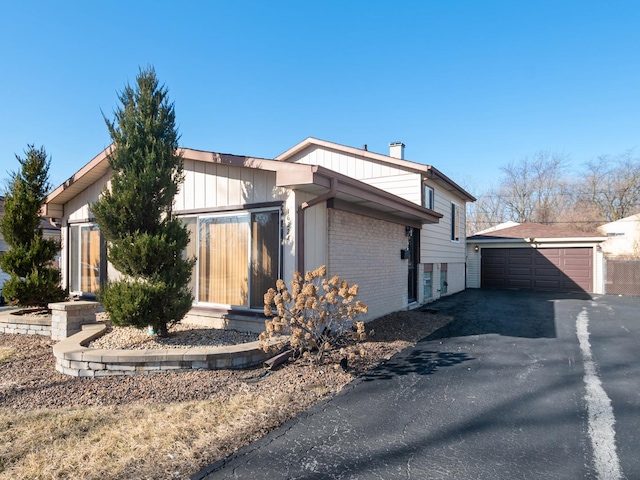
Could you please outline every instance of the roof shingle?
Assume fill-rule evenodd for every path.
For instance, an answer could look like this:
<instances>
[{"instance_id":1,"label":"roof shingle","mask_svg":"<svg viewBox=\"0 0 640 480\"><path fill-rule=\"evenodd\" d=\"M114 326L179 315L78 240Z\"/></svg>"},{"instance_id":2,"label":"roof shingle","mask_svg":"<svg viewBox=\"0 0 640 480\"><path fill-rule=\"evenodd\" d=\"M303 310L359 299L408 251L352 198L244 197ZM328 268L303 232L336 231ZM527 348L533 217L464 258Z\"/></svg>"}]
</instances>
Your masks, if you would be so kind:
<instances>
[{"instance_id":1,"label":"roof shingle","mask_svg":"<svg viewBox=\"0 0 640 480\"><path fill-rule=\"evenodd\" d=\"M568 227L553 225L544 225L531 222L527 222L515 226L489 232L468 237L468 240L474 240L500 238L509 239L538 238L599 238L601 235L587 233Z\"/></svg>"}]
</instances>

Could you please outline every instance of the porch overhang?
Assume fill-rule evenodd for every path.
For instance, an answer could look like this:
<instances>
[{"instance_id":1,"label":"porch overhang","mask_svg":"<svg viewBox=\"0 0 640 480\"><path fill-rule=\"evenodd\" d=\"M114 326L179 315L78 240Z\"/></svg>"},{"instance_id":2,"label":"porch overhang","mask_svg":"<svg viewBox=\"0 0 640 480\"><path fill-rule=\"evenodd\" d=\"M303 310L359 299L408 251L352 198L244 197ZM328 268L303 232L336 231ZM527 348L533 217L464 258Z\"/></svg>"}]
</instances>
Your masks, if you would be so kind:
<instances>
[{"instance_id":1,"label":"porch overhang","mask_svg":"<svg viewBox=\"0 0 640 480\"><path fill-rule=\"evenodd\" d=\"M423 225L437 223L442 215L436 212L372 186L320 166L278 163L280 165L297 166L298 173L288 169L277 174L276 179L277 186L305 192L315 195L322 195L330 190L332 179L336 184L337 193L329 202L330 207L377 218L381 218L394 222L419 228Z\"/></svg>"}]
</instances>

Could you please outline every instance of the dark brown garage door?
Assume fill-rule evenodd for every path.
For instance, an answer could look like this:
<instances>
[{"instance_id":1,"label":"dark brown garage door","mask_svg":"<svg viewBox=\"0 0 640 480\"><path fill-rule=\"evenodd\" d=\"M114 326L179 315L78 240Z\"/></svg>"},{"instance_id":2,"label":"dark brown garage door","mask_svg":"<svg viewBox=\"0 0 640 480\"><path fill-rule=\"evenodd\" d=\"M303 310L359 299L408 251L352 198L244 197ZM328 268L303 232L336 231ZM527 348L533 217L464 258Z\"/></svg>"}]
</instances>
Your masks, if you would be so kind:
<instances>
[{"instance_id":1,"label":"dark brown garage door","mask_svg":"<svg viewBox=\"0 0 640 480\"><path fill-rule=\"evenodd\" d=\"M593 292L593 248L498 248L494 249L484 248L481 254L481 287L486 288L520 288L538 290Z\"/></svg>"}]
</instances>

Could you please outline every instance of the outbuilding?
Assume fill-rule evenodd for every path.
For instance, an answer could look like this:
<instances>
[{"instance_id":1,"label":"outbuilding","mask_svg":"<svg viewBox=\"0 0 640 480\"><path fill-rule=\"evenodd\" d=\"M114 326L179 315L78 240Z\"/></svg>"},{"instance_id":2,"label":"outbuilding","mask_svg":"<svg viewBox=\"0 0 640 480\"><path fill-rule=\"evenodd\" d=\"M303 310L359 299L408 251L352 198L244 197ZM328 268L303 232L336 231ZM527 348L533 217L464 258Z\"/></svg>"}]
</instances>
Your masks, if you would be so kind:
<instances>
[{"instance_id":1,"label":"outbuilding","mask_svg":"<svg viewBox=\"0 0 640 480\"><path fill-rule=\"evenodd\" d=\"M603 257L601 244L605 241L606 237L580 232L569 228L527 222L479 232L467 238L467 288L511 288L566 292L604 293L603 286Z\"/></svg>"}]
</instances>

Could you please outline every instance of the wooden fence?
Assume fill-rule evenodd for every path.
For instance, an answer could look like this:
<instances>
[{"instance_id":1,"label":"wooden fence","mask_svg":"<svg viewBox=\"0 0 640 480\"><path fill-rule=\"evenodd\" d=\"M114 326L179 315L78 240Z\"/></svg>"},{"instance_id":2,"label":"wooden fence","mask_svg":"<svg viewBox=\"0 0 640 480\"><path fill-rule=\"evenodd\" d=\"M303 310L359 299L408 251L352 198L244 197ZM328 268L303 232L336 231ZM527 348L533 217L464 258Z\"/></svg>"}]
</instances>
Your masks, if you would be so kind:
<instances>
[{"instance_id":1,"label":"wooden fence","mask_svg":"<svg viewBox=\"0 0 640 480\"><path fill-rule=\"evenodd\" d=\"M613 295L636 296L640 296L640 259L606 259L606 276L605 293Z\"/></svg>"}]
</instances>

